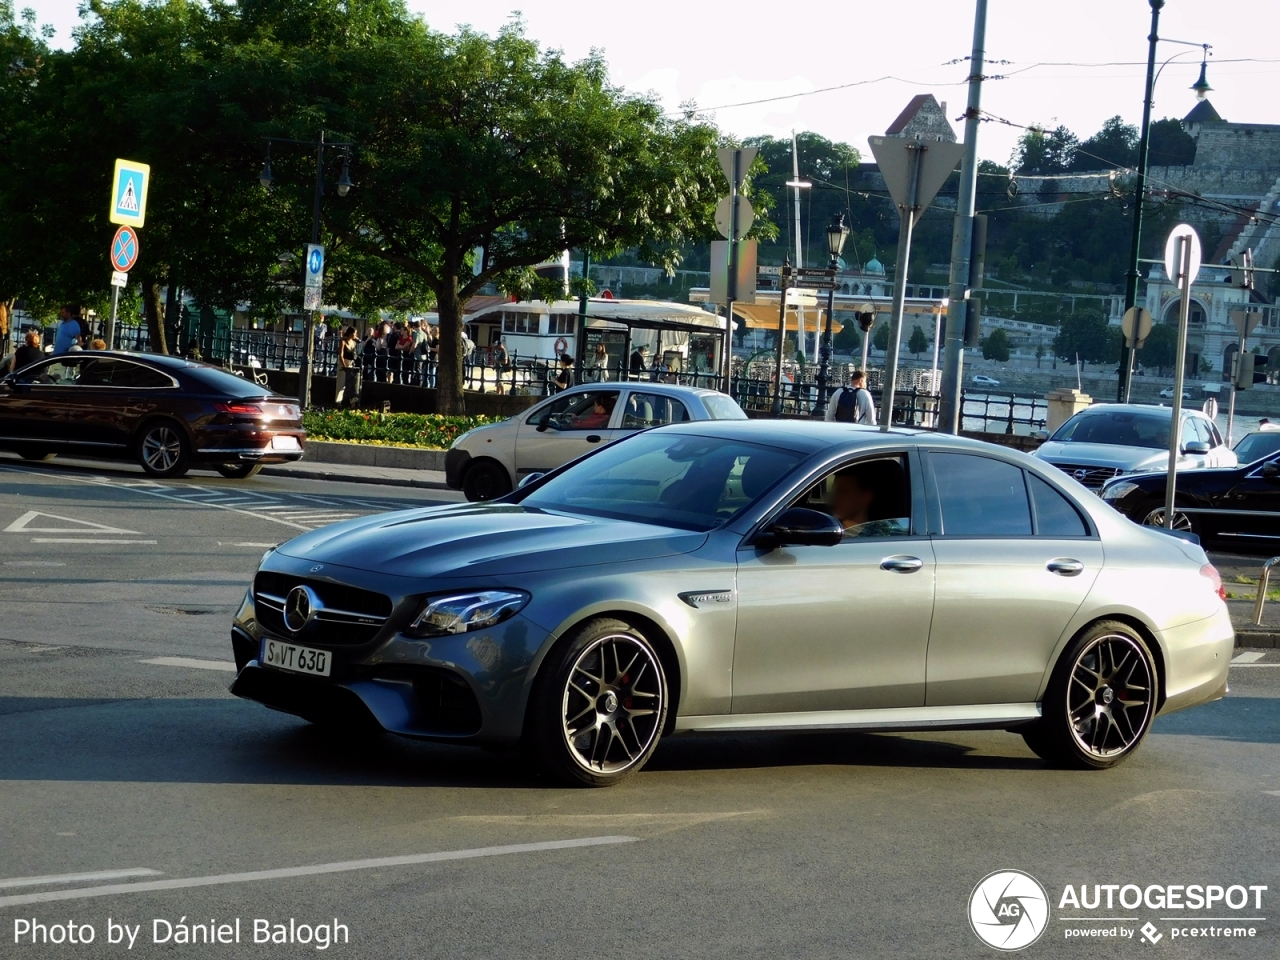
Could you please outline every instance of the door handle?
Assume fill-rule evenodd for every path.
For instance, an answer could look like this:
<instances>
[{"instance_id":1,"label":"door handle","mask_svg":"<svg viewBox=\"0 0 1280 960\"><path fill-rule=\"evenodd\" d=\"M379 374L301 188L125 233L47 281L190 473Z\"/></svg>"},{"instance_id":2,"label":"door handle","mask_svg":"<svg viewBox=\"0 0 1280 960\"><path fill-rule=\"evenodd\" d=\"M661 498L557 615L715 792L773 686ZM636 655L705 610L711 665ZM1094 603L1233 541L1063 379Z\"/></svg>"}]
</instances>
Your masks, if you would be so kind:
<instances>
[{"instance_id":1,"label":"door handle","mask_svg":"<svg viewBox=\"0 0 1280 960\"><path fill-rule=\"evenodd\" d=\"M1084 568L1084 564L1077 560L1066 558L1060 558L1049 561L1046 568L1051 572L1061 576L1072 577L1076 576L1083 572Z\"/></svg>"},{"instance_id":2,"label":"door handle","mask_svg":"<svg viewBox=\"0 0 1280 960\"><path fill-rule=\"evenodd\" d=\"M883 559L879 567L883 570L900 573L910 573L920 570L923 566L923 561L919 558L907 556L893 556Z\"/></svg>"},{"instance_id":3,"label":"door handle","mask_svg":"<svg viewBox=\"0 0 1280 960\"><path fill-rule=\"evenodd\" d=\"M588 443L597 443L601 441L602 437L600 435L596 435L592 434L594 435L589 435L585 438Z\"/></svg>"}]
</instances>

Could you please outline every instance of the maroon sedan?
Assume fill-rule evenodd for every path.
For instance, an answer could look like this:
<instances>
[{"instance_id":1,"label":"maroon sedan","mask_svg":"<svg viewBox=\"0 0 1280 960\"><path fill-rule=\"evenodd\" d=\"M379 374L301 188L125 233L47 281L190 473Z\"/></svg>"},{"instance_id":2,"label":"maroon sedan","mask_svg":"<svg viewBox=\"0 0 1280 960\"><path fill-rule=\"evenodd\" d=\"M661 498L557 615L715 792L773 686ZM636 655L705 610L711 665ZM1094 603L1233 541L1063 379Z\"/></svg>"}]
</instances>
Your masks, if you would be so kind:
<instances>
[{"instance_id":1,"label":"maroon sedan","mask_svg":"<svg viewBox=\"0 0 1280 960\"><path fill-rule=\"evenodd\" d=\"M137 461L152 477L175 478L183 475L193 466L207 466L232 479L256 475L262 465L302 459L305 436L299 403L218 368L174 357L116 352L85 351L63 354L28 366L0 379L0 446L33 461L59 454Z\"/></svg>"}]
</instances>

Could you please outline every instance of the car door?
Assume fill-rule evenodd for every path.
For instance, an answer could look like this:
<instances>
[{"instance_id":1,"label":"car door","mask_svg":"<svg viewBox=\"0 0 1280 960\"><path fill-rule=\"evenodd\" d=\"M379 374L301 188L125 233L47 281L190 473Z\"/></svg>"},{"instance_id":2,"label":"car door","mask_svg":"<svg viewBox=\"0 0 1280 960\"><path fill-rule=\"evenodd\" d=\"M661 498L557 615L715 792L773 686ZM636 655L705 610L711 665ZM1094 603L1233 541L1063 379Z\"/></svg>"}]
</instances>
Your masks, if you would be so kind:
<instances>
[{"instance_id":1,"label":"car door","mask_svg":"<svg viewBox=\"0 0 1280 960\"><path fill-rule=\"evenodd\" d=\"M1212 518L1217 536L1246 548L1251 543L1260 546L1273 546L1280 542L1280 456L1274 456L1241 473L1239 481L1215 504Z\"/></svg>"},{"instance_id":2,"label":"car door","mask_svg":"<svg viewBox=\"0 0 1280 960\"><path fill-rule=\"evenodd\" d=\"M66 446L71 428L70 409L77 387L81 357L77 355L63 355L29 368L13 379L13 392L6 398L3 435L21 439L29 439L49 442L53 451Z\"/></svg>"},{"instance_id":3,"label":"car door","mask_svg":"<svg viewBox=\"0 0 1280 960\"><path fill-rule=\"evenodd\" d=\"M923 523L923 486L914 450L900 449L870 454L840 465L808 488L799 500L786 504L822 508L823 492L836 472L877 460L895 460L901 467L904 485L898 496L908 515L900 533L851 537L834 546L786 546L767 551L745 545L738 551L738 616L732 678L732 713L752 714L882 708L918 707L924 704L926 654L933 601L933 554Z\"/></svg>"},{"instance_id":4,"label":"car door","mask_svg":"<svg viewBox=\"0 0 1280 960\"><path fill-rule=\"evenodd\" d=\"M121 362L114 358L87 353L79 359L79 370L74 387L62 401L59 416L65 420L65 438L68 443L96 450L102 450L124 446L127 441L120 420L121 390L112 387L112 373Z\"/></svg>"},{"instance_id":5,"label":"car door","mask_svg":"<svg viewBox=\"0 0 1280 960\"><path fill-rule=\"evenodd\" d=\"M619 415L618 402L621 392L617 389L592 389L567 392L522 421L517 431L515 460L517 477L533 472L547 472L612 440L616 434L612 427ZM597 412L597 400L604 404L604 416Z\"/></svg>"},{"instance_id":6,"label":"car door","mask_svg":"<svg viewBox=\"0 0 1280 960\"><path fill-rule=\"evenodd\" d=\"M678 422L682 422L691 419L685 405L680 400L659 392L628 390L622 401L621 417L618 422L617 435L622 436L638 430Z\"/></svg>"},{"instance_id":7,"label":"car door","mask_svg":"<svg viewBox=\"0 0 1280 960\"><path fill-rule=\"evenodd\" d=\"M936 593L928 653L926 700L929 706L1033 702L1053 650L1098 575L1103 559L1102 545L1081 510L1054 485L1004 458L977 453L932 450L927 453L930 534L936 562Z\"/></svg>"},{"instance_id":8,"label":"car door","mask_svg":"<svg viewBox=\"0 0 1280 960\"><path fill-rule=\"evenodd\" d=\"M1211 467L1231 467L1237 465L1238 459L1233 451L1226 444L1216 425L1211 419L1200 420L1201 430L1206 436L1211 448L1205 463Z\"/></svg>"}]
</instances>

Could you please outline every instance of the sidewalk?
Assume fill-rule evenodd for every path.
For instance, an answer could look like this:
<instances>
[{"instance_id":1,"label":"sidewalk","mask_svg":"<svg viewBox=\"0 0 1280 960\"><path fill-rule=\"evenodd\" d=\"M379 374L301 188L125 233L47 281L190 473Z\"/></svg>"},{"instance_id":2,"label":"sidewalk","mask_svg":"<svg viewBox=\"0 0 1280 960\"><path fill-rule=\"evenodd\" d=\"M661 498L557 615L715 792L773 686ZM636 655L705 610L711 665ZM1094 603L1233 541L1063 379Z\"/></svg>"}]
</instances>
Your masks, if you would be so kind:
<instances>
[{"instance_id":1,"label":"sidewalk","mask_svg":"<svg viewBox=\"0 0 1280 960\"><path fill-rule=\"evenodd\" d=\"M260 475L317 480L337 481L442 490L447 490L444 472L440 471L346 464L315 462L304 460L293 463L264 466Z\"/></svg>"}]
</instances>

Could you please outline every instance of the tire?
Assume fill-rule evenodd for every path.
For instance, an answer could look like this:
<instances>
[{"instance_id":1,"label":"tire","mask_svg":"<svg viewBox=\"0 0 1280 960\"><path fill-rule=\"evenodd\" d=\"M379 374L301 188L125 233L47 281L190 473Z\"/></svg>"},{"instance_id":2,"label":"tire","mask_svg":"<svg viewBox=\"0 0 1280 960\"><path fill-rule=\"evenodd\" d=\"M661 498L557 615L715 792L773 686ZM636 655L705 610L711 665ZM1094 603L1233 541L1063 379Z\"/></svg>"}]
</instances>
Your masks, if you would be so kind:
<instances>
[{"instance_id":1,"label":"tire","mask_svg":"<svg viewBox=\"0 0 1280 960\"><path fill-rule=\"evenodd\" d=\"M1128 625L1114 621L1098 621L1072 641L1056 665L1044 699L1042 719L1020 732L1029 748L1052 765L1080 769L1105 769L1117 765L1138 749L1151 727L1159 700L1159 678L1151 652L1142 637Z\"/></svg>"},{"instance_id":2,"label":"tire","mask_svg":"<svg viewBox=\"0 0 1280 960\"><path fill-rule=\"evenodd\" d=\"M463 477L462 488L467 501L480 502L492 500L510 493L512 489L511 480L504 467L492 460L480 460L471 465Z\"/></svg>"},{"instance_id":3,"label":"tire","mask_svg":"<svg viewBox=\"0 0 1280 960\"><path fill-rule=\"evenodd\" d=\"M552 650L543 666L531 700L527 736L542 771L570 785L600 787L615 785L640 770L655 750L667 717L669 689L660 659L652 643L637 629L620 621L601 617L585 623Z\"/></svg>"},{"instance_id":4,"label":"tire","mask_svg":"<svg viewBox=\"0 0 1280 960\"><path fill-rule=\"evenodd\" d=\"M249 463L226 463L216 465L215 469L220 475L229 479L247 479L257 475L261 471L263 464L255 462Z\"/></svg>"},{"instance_id":5,"label":"tire","mask_svg":"<svg viewBox=\"0 0 1280 960\"><path fill-rule=\"evenodd\" d=\"M137 438L136 449L139 463L148 475L160 478L177 478L186 474L190 466L190 445L182 428L171 420L156 420L144 425Z\"/></svg>"},{"instance_id":6,"label":"tire","mask_svg":"<svg viewBox=\"0 0 1280 960\"><path fill-rule=\"evenodd\" d=\"M1141 525L1154 526L1164 526L1164 515L1165 505L1163 500L1149 499L1139 506L1135 517ZM1179 510L1175 503L1174 514L1174 529L1199 535L1199 525L1192 515Z\"/></svg>"},{"instance_id":7,"label":"tire","mask_svg":"<svg viewBox=\"0 0 1280 960\"><path fill-rule=\"evenodd\" d=\"M34 462L45 462L53 459L55 454L47 450L39 448L23 448L16 451L22 459Z\"/></svg>"}]
</instances>

